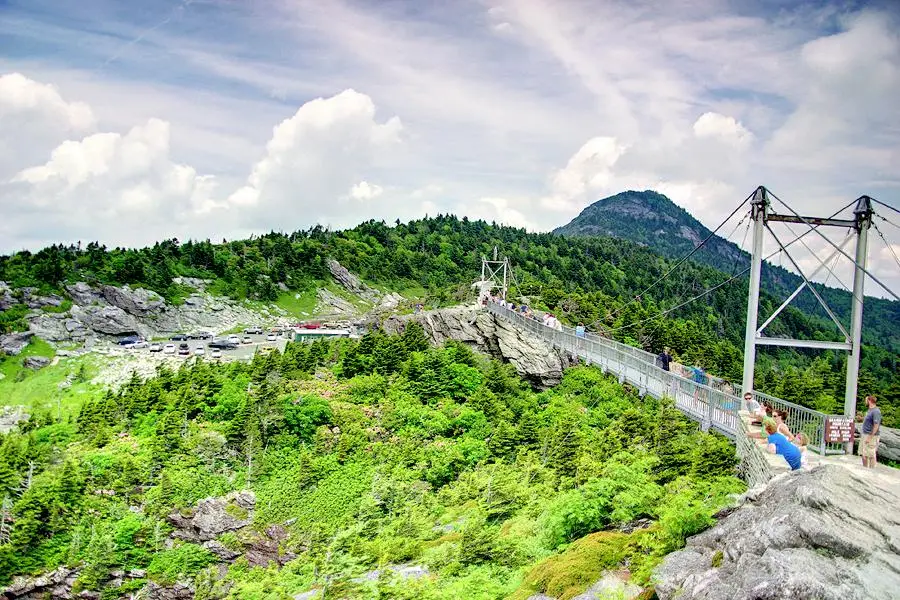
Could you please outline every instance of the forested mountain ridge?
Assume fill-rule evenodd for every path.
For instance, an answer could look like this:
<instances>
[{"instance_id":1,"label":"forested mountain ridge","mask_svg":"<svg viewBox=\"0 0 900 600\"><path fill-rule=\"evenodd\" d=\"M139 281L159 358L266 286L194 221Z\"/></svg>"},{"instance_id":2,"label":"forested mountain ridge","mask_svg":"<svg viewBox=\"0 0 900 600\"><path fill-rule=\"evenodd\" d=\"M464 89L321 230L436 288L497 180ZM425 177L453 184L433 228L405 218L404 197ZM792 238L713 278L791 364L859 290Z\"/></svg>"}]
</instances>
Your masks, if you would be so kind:
<instances>
[{"instance_id":1,"label":"forested mountain ridge","mask_svg":"<svg viewBox=\"0 0 900 600\"><path fill-rule=\"evenodd\" d=\"M663 316L662 312L728 279L729 274L690 261L637 302L633 297L671 268L671 262L648 248L610 237L578 237L528 233L521 229L441 215L405 223L366 222L350 230L332 231L319 227L287 234L272 233L250 239L221 242L167 240L143 249L108 249L93 242L84 246L53 246L35 253L22 252L0 258L0 279L16 291L31 286L48 293L62 291L65 283L78 281L148 287L176 304L187 292L173 280L179 276L211 279L210 289L235 297L272 301L287 293L307 289L330 277L327 260L333 258L366 281L385 289L413 290L430 306L454 304L470 296L470 283L479 275L481 257L490 255L495 247L512 261L516 275L511 294L527 296L538 306L552 310L569 323L581 322L618 339L655 352L668 345L682 362L702 365L711 372L736 380L740 378L746 287L737 281ZM759 354L758 387L780 397L834 413L841 407L844 354L780 349ZM863 351L860 394L875 393L883 397L886 419L894 423L893 406L900 403L900 378L897 353L886 346L866 345ZM790 307L767 331L770 335L830 339L834 325ZM21 304L0 314L0 326L8 330L26 328L28 308ZM780 302L765 292L761 298L761 313L771 312Z\"/></svg>"},{"instance_id":2,"label":"forested mountain ridge","mask_svg":"<svg viewBox=\"0 0 900 600\"><path fill-rule=\"evenodd\" d=\"M689 213L662 194L648 190L623 192L597 201L587 207L569 223L555 229L552 233L569 236L609 236L631 241L648 247L671 259L680 259L713 233ZM745 231L748 218L740 228L733 225L713 236L690 259L730 274L740 273L750 265L750 255L736 244L722 237L734 233L737 239L745 240L742 248L749 248L752 240L752 231ZM900 302L867 296L865 303L864 334L866 342L883 346L900 353ZM785 298L804 281L801 277L775 264L764 262L760 284L777 298ZM817 289L848 328L851 295L848 291L815 283ZM792 303L800 309L827 319L827 315L810 292L805 289ZM746 287L746 277L739 281Z\"/></svg>"}]
</instances>

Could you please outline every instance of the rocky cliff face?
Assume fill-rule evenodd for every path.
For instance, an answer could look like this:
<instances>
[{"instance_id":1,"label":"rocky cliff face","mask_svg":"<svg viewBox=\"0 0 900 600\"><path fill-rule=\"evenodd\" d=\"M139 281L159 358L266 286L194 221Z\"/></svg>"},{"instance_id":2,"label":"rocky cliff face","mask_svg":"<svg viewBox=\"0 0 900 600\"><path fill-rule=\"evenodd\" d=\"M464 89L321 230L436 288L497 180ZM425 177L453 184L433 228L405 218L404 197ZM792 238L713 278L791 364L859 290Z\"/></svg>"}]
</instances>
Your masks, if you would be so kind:
<instances>
[{"instance_id":1,"label":"rocky cliff face","mask_svg":"<svg viewBox=\"0 0 900 600\"><path fill-rule=\"evenodd\" d=\"M91 286L83 282L66 286L65 290L73 304L70 310L63 312L50 312L39 310L45 306L60 306L64 300L60 296L35 297L33 290L26 288L12 293L5 283L0 282L0 301L5 308L22 302L33 309L26 317L29 327L29 333L0 338L0 349L10 354L16 354L27 341L26 335L36 335L50 342L71 342L82 343L96 336L115 336L135 334L149 338L198 329L225 330L240 324L255 325L274 320L287 320L284 314L274 307L261 314L236 301L211 295L202 291L202 282L192 280L198 292L186 298L182 305L176 306L169 304L155 292L139 288L107 286Z\"/></svg>"},{"instance_id":2,"label":"rocky cliff face","mask_svg":"<svg viewBox=\"0 0 900 600\"><path fill-rule=\"evenodd\" d=\"M435 310L409 315L391 317L380 324L386 333L401 333L409 321L419 322L434 344L441 344L450 339L465 343L493 356L510 362L520 375L539 387L546 388L559 384L564 369L574 363L568 356L538 338L516 328L511 324L484 310L471 306Z\"/></svg>"},{"instance_id":3,"label":"rocky cliff face","mask_svg":"<svg viewBox=\"0 0 900 600\"><path fill-rule=\"evenodd\" d=\"M710 529L690 539L685 549L667 556L657 572L657 594L661 600L729 600L734 598L768 600L886 600L897 598L900 587L900 517L896 510L900 495L900 479L886 470L866 470L836 465L823 465L813 469L780 476L764 488L750 492L741 506Z\"/></svg>"}]
</instances>

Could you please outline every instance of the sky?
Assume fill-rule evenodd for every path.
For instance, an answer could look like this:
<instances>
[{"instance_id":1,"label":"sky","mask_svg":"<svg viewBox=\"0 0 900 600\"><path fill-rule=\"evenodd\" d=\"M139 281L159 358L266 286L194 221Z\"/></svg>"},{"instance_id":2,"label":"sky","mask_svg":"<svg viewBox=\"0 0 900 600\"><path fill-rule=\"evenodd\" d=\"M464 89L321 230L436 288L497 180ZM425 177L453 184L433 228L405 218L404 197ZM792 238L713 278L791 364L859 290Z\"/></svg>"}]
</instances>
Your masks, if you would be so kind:
<instances>
[{"instance_id":1,"label":"sky","mask_svg":"<svg viewBox=\"0 0 900 600\"><path fill-rule=\"evenodd\" d=\"M140 246L162 239L232 239L270 231L291 231L321 224L340 229L373 218L390 222L447 212L545 232L567 222L593 201L629 189L660 191L712 229L760 184L801 213L825 217L864 193L900 209L900 2L826 2L709 0L635 1L535 0L456 0L442 3L411 0L163 0L123 1L0 0L0 253L95 239L112 246ZM900 214L881 207L876 221L890 247L873 232L869 257L872 273L900 293ZM830 246L812 234L796 257L800 268L810 273ZM836 261L835 274L849 286L849 260ZM871 280L866 293L885 295Z\"/></svg>"}]
</instances>

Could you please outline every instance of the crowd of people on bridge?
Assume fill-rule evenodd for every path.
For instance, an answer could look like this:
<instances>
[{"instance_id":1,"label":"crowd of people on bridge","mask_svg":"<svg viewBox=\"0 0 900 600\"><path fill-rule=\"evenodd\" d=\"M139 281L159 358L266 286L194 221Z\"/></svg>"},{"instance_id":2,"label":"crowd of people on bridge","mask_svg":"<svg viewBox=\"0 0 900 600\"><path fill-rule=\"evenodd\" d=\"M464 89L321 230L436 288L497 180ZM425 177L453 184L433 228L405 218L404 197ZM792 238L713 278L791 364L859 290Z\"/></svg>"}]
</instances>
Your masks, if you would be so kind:
<instances>
[{"instance_id":1,"label":"crowd of people on bridge","mask_svg":"<svg viewBox=\"0 0 900 600\"><path fill-rule=\"evenodd\" d=\"M496 304L501 307L506 308L527 318L537 321L550 328L558 331L562 331L562 323L551 312L545 312L539 313L533 310L528 305L523 303L518 305L496 296L485 297L482 303L486 305L488 301ZM583 335L583 325L582 327L582 337Z\"/></svg>"}]
</instances>

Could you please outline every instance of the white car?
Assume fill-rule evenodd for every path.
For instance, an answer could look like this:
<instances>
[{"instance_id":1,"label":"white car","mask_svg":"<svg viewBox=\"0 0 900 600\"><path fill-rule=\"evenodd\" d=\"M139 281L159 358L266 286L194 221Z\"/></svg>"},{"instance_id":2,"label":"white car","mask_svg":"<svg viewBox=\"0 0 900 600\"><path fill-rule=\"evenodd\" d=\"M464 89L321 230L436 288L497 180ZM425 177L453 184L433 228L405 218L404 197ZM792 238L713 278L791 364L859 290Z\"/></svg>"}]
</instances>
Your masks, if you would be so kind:
<instances>
[{"instance_id":1,"label":"white car","mask_svg":"<svg viewBox=\"0 0 900 600\"><path fill-rule=\"evenodd\" d=\"M277 338L276 334L272 333L271 333L267 335L266 340L269 342L273 342L277 340Z\"/></svg>"},{"instance_id":2,"label":"white car","mask_svg":"<svg viewBox=\"0 0 900 600\"><path fill-rule=\"evenodd\" d=\"M197 345L194 351L194 354L199 356L205 354L205 350L203 346L201 345Z\"/></svg>"},{"instance_id":3,"label":"white car","mask_svg":"<svg viewBox=\"0 0 900 600\"><path fill-rule=\"evenodd\" d=\"M176 347L175 344L166 344L163 348L163 353L166 354L170 354L174 355L176 351Z\"/></svg>"},{"instance_id":4,"label":"white car","mask_svg":"<svg viewBox=\"0 0 900 600\"><path fill-rule=\"evenodd\" d=\"M222 357L222 352L220 349L216 348L211 350L210 357L214 359L217 359Z\"/></svg>"},{"instance_id":5,"label":"white car","mask_svg":"<svg viewBox=\"0 0 900 600\"><path fill-rule=\"evenodd\" d=\"M227 339L229 343L236 344L240 344L241 342L240 338L236 335L230 335Z\"/></svg>"},{"instance_id":6,"label":"white car","mask_svg":"<svg viewBox=\"0 0 900 600\"><path fill-rule=\"evenodd\" d=\"M244 344L251 344L253 341L251 337L249 336L244 336L242 341L243 341Z\"/></svg>"},{"instance_id":7,"label":"white car","mask_svg":"<svg viewBox=\"0 0 900 600\"><path fill-rule=\"evenodd\" d=\"M128 349L144 349L149 348L150 344L145 341L140 341L124 346Z\"/></svg>"}]
</instances>

